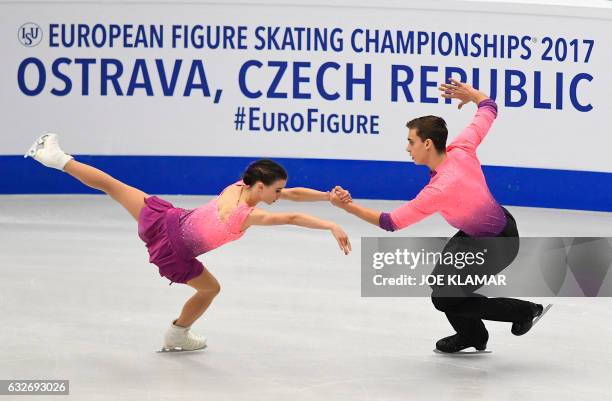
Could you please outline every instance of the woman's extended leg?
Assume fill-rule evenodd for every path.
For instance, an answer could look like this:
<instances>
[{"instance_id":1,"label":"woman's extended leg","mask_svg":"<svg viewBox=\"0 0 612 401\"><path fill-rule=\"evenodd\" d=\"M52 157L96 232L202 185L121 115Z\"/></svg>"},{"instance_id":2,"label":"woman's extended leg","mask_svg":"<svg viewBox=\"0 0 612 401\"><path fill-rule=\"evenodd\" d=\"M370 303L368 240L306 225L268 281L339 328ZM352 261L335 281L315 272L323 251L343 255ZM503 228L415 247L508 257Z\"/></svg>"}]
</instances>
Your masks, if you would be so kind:
<instances>
[{"instance_id":1,"label":"woman's extended leg","mask_svg":"<svg viewBox=\"0 0 612 401\"><path fill-rule=\"evenodd\" d=\"M72 159L64 167L64 171L91 188L97 189L106 193L123 206L132 216L137 222L141 211L144 206L144 200L147 194L116 179L104 172L96 168Z\"/></svg>"},{"instance_id":2,"label":"woman's extended leg","mask_svg":"<svg viewBox=\"0 0 612 401\"><path fill-rule=\"evenodd\" d=\"M51 133L40 136L26 154L25 157L31 157L48 167L62 170L80 181L84 184L95 189L101 190L109 195L124 207L132 216L136 221L139 218L140 212L144 205L144 200L147 195L143 192L137 189L125 184L102 171L96 168L74 160L72 156L68 155L60 148L57 134Z\"/></svg>"}]
</instances>

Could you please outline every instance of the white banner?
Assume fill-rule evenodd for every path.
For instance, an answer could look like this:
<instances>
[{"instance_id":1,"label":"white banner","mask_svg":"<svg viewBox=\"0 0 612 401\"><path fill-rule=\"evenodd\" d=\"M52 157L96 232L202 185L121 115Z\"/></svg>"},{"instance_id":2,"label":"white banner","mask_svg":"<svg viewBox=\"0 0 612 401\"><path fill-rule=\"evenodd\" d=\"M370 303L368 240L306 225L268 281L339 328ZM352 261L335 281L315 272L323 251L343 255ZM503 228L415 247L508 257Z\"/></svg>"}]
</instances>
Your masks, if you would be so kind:
<instances>
[{"instance_id":1,"label":"white banner","mask_svg":"<svg viewBox=\"0 0 612 401\"><path fill-rule=\"evenodd\" d=\"M476 108L472 105L460 110L439 98L437 85L449 75L460 77L496 96L500 116L479 151L482 164L612 172L612 160L608 154L612 49L610 13L592 17L550 16L491 12L470 12L399 8L194 4L86 4L82 3L0 4L0 50L3 55L0 98L4 125L0 154L21 154L42 130L61 132L66 149L74 154L258 156L407 161L405 122L422 115L436 114L446 119L451 139L469 122Z\"/></svg>"}]
</instances>

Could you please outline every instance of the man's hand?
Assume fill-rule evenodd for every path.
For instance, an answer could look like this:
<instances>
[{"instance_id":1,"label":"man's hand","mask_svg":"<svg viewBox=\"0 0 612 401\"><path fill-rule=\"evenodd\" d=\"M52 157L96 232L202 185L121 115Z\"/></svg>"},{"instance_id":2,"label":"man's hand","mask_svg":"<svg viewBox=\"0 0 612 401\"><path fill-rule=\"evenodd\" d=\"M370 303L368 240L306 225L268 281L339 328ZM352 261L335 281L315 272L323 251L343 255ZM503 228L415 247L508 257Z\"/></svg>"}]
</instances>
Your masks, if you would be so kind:
<instances>
[{"instance_id":1,"label":"man's hand","mask_svg":"<svg viewBox=\"0 0 612 401\"><path fill-rule=\"evenodd\" d=\"M338 193L334 190L333 189L330 193L330 201L333 205L342 209L345 209L347 204L351 202L346 202L342 201Z\"/></svg>"},{"instance_id":2,"label":"man's hand","mask_svg":"<svg viewBox=\"0 0 612 401\"><path fill-rule=\"evenodd\" d=\"M340 200L345 203L348 203L352 201L352 198L350 192L340 186L335 186L331 192L335 193Z\"/></svg>"},{"instance_id":3,"label":"man's hand","mask_svg":"<svg viewBox=\"0 0 612 401\"><path fill-rule=\"evenodd\" d=\"M489 98L487 95L474 88L470 85L459 81L453 78L450 78L448 83L441 84L438 89L442 92L441 96L445 98L453 99L459 99L460 103L457 108L462 109L462 106L472 101L477 104Z\"/></svg>"}]
</instances>

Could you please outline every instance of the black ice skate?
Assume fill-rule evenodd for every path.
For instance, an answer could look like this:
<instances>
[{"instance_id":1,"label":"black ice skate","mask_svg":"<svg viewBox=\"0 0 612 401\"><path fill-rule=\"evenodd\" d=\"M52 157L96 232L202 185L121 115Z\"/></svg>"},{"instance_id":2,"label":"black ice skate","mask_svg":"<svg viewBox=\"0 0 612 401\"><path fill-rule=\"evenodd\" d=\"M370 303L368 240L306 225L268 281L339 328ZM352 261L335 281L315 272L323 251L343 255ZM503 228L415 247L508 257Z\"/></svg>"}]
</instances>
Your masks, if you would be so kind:
<instances>
[{"instance_id":1,"label":"black ice skate","mask_svg":"<svg viewBox=\"0 0 612 401\"><path fill-rule=\"evenodd\" d=\"M480 342L479 341L467 340L457 334L440 339L436 344L436 349L433 351L437 353L458 355L469 354L491 353L491 351L487 351L486 348L488 338ZM463 351L466 349L471 347L475 348L475 351Z\"/></svg>"},{"instance_id":2,"label":"black ice skate","mask_svg":"<svg viewBox=\"0 0 612 401\"><path fill-rule=\"evenodd\" d=\"M514 322L511 330L512 334L518 336L526 334L544 315L552 306L552 304L547 305L545 308L540 304L532 304L532 317L525 321L519 322Z\"/></svg>"}]
</instances>

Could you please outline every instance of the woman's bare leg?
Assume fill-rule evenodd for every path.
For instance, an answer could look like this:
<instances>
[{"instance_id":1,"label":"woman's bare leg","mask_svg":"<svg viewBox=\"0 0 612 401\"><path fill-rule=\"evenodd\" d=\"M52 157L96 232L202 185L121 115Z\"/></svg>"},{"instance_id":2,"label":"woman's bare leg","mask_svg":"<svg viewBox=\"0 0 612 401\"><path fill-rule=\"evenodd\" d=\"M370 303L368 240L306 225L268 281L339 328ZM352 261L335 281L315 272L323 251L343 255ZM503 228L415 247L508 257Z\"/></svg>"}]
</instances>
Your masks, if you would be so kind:
<instances>
[{"instance_id":1,"label":"woman's bare leg","mask_svg":"<svg viewBox=\"0 0 612 401\"><path fill-rule=\"evenodd\" d=\"M96 168L72 159L64 167L64 171L91 188L97 189L106 193L123 206L132 216L137 222L141 211L144 206L144 200L147 194L116 179L104 172Z\"/></svg>"},{"instance_id":2,"label":"woman's bare leg","mask_svg":"<svg viewBox=\"0 0 612 401\"><path fill-rule=\"evenodd\" d=\"M185 303L180 316L175 322L174 325L185 327L189 327L204 313L211 303L216 295L220 292L220 285L213 275L206 269L197 277L186 283L198 291Z\"/></svg>"}]
</instances>

